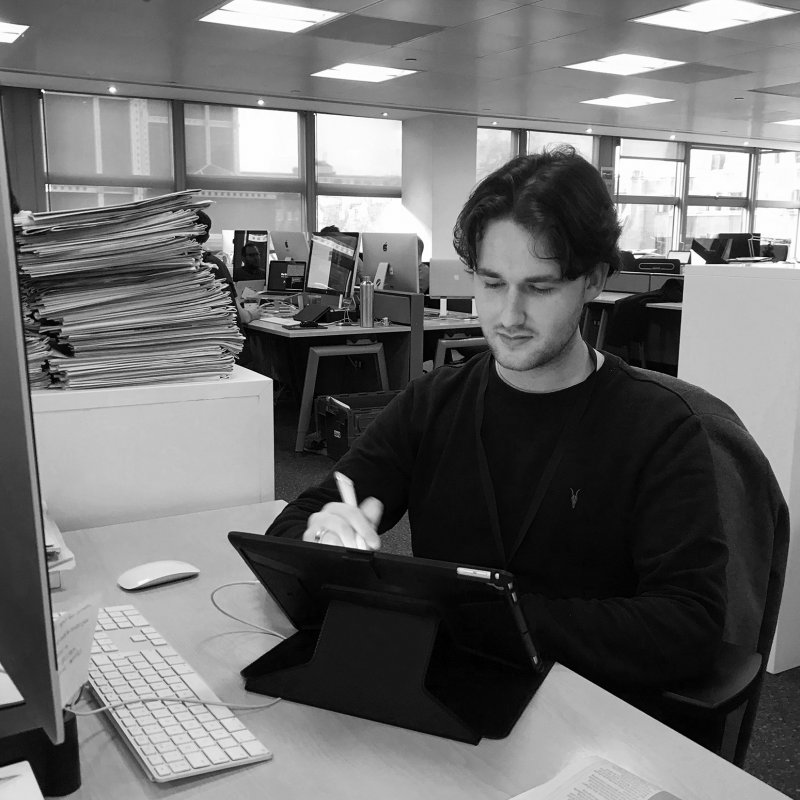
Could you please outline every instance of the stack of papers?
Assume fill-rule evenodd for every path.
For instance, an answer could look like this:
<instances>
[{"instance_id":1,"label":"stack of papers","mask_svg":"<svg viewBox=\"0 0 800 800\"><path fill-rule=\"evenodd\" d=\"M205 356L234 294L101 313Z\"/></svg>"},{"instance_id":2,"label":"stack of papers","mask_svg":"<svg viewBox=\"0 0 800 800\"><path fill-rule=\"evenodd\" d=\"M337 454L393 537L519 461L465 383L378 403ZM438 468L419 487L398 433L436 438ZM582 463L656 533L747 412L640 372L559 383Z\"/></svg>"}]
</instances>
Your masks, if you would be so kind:
<instances>
[{"instance_id":1,"label":"stack of papers","mask_svg":"<svg viewBox=\"0 0 800 800\"><path fill-rule=\"evenodd\" d=\"M224 285L201 262L201 248L194 237L205 230L197 224L196 210L209 204L196 198L197 189L116 206L37 214L15 218L17 257L23 301L29 311L32 325L49 343L53 352L42 354L43 342L29 344L29 361L40 356L46 365L50 388L97 388L228 376L245 340L237 327L236 310Z\"/></svg>"}]
</instances>

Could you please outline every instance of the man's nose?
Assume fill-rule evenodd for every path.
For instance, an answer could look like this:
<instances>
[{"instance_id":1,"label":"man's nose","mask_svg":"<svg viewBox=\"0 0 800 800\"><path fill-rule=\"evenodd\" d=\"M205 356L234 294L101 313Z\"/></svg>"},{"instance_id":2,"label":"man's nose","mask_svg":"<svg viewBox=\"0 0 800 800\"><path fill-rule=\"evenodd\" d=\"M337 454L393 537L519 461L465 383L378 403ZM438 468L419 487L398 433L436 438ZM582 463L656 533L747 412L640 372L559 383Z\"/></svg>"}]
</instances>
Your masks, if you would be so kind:
<instances>
[{"instance_id":1,"label":"man's nose","mask_svg":"<svg viewBox=\"0 0 800 800\"><path fill-rule=\"evenodd\" d=\"M525 312L524 299L519 291L512 288L507 293L504 302L501 317L501 322L504 327L512 328L523 324L525 320Z\"/></svg>"}]
</instances>

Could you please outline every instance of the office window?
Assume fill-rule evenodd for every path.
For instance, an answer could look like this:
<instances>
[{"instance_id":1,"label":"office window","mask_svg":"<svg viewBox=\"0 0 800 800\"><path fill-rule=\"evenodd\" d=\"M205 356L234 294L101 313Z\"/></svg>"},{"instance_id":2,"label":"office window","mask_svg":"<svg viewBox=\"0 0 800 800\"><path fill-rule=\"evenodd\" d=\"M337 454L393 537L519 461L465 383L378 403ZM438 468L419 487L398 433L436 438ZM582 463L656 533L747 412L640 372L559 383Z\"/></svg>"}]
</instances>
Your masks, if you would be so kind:
<instances>
[{"instance_id":1,"label":"office window","mask_svg":"<svg viewBox=\"0 0 800 800\"><path fill-rule=\"evenodd\" d=\"M526 153L534 153L561 144L572 145L581 156L592 163L593 157L593 135L561 133L538 131L527 131Z\"/></svg>"},{"instance_id":2,"label":"office window","mask_svg":"<svg viewBox=\"0 0 800 800\"><path fill-rule=\"evenodd\" d=\"M688 195L714 197L746 197L747 193L750 153L741 151L719 151L692 147L690 151L689 166L689 178Z\"/></svg>"},{"instance_id":3,"label":"office window","mask_svg":"<svg viewBox=\"0 0 800 800\"><path fill-rule=\"evenodd\" d=\"M800 152L788 151L762 151L758 157L757 173L758 177L757 196L757 201L781 201L800 205Z\"/></svg>"},{"instance_id":4,"label":"office window","mask_svg":"<svg viewBox=\"0 0 800 800\"><path fill-rule=\"evenodd\" d=\"M298 123L298 115L294 112L224 106L184 104L184 122L186 146L186 170L188 175L293 178L299 177L300 157Z\"/></svg>"},{"instance_id":5,"label":"office window","mask_svg":"<svg viewBox=\"0 0 800 800\"><path fill-rule=\"evenodd\" d=\"M341 231L372 232L406 232L414 230L413 220L409 220L410 215L405 211L400 198L319 195L317 199L317 230L329 225L336 225Z\"/></svg>"},{"instance_id":6,"label":"office window","mask_svg":"<svg viewBox=\"0 0 800 800\"><path fill-rule=\"evenodd\" d=\"M320 191L326 191L335 185L389 187L400 189L402 168L402 123L398 120L378 119L322 114L316 114L316 178Z\"/></svg>"},{"instance_id":7,"label":"office window","mask_svg":"<svg viewBox=\"0 0 800 800\"><path fill-rule=\"evenodd\" d=\"M618 205L618 215L623 228L619 246L623 250L658 253L664 255L672 248L673 234L675 222L676 206L672 204L663 205L623 203Z\"/></svg>"},{"instance_id":8,"label":"office window","mask_svg":"<svg viewBox=\"0 0 800 800\"><path fill-rule=\"evenodd\" d=\"M205 210L212 221L212 231L216 233L222 230L229 229L261 230L265 229L288 230L302 230L304 227L301 195L297 193L223 190L211 189L200 192L200 198L212 200L214 204Z\"/></svg>"},{"instance_id":9,"label":"office window","mask_svg":"<svg viewBox=\"0 0 800 800\"><path fill-rule=\"evenodd\" d=\"M630 139L620 139L616 154L616 196L618 213L623 226L620 247L625 250L665 254L674 247L678 231L680 199L682 194L684 147L682 142Z\"/></svg>"},{"instance_id":10,"label":"office window","mask_svg":"<svg viewBox=\"0 0 800 800\"><path fill-rule=\"evenodd\" d=\"M713 238L722 232L737 233L746 231L746 209L738 207L709 206L690 205L687 209L686 217L685 238L688 243L695 238Z\"/></svg>"},{"instance_id":11,"label":"office window","mask_svg":"<svg viewBox=\"0 0 800 800\"><path fill-rule=\"evenodd\" d=\"M479 181L504 164L516 154L513 130L507 129L478 127L477 132L476 163L476 181Z\"/></svg>"},{"instance_id":12,"label":"office window","mask_svg":"<svg viewBox=\"0 0 800 800\"><path fill-rule=\"evenodd\" d=\"M797 256L798 223L800 215L800 209L792 208L756 207L755 212L753 230L761 234L762 246L770 242L774 245L787 245L786 259L796 260Z\"/></svg>"},{"instance_id":13,"label":"office window","mask_svg":"<svg viewBox=\"0 0 800 800\"><path fill-rule=\"evenodd\" d=\"M680 172L680 162L651 159L627 158L620 158L618 169L618 194L623 195L654 196L678 196L680 193L678 180Z\"/></svg>"},{"instance_id":14,"label":"office window","mask_svg":"<svg viewBox=\"0 0 800 800\"><path fill-rule=\"evenodd\" d=\"M174 187L170 104L166 101L136 98L123 98L44 92L43 97L48 204L53 210L104 205L135 200L171 191Z\"/></svg>"}]
</instances>

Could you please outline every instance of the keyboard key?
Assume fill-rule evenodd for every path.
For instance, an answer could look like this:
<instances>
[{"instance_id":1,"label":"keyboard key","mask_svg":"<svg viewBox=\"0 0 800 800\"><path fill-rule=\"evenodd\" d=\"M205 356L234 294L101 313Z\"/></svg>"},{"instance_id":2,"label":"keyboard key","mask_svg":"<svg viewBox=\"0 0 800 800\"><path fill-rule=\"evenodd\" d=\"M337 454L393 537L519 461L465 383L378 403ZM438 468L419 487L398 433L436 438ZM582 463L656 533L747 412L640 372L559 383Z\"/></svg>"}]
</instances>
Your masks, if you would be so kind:
<instances>
[{"instance_id":1,"label":"keyboard key","mask_svg":"<svg viewBox=\"0 0 800 800\"><path fill-rule=\"evenodd\" d=\"M153 767L154 772L160 777L168 777L173 774L171 769L165 765L160 764Z\"/></svg>"},{"instance_id":2,"label":"keyboard key","mask_svg":"<svg viewBox=\"0 0 800 800\"><path fill-rule=\"evenodd\" d=\"M207 757L203 753L199 752L190 753L185 756L187 760L193 768L202 768L210 765L211 763Z\"/></svg>"},{"instance_id":3,"label":"keyboard key","mask_svg":"<svg viewBox=\"0 0 800 800\"><path fill-rule=\"evenodd\" d=\"M247 758L247 753L242 747L238 746L233 747L225 748L226 753L231 759L236 761L241 760Z\"/></svg>"}]
</instances>

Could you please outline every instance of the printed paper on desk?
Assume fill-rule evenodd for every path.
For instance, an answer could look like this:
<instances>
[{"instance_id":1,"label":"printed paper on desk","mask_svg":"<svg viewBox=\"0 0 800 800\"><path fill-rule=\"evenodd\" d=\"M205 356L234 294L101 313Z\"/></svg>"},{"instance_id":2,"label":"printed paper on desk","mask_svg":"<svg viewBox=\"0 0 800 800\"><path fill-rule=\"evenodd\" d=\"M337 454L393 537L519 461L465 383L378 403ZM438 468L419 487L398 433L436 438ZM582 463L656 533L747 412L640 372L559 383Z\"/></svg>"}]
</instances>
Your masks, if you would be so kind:
<instances>
[{"instance_id":1,"label":"printed paper on desk","mask_svg":"<svg viewBox=\"0 0 800 800\"><path fill-rule=\"evenodd\" d=\"M23 761L0 768L0 800L42 800L43 796L28 761Z\"/></svg>"},{"instance_id":2,"label":"printed paper on desk","mask_svg":"<svg viewBox=\"0 0 800 800\"><path fill-rule=\"evenodd\" d=\"M605 759L597 757L586 757L573 762L546 783L515 796L512 800L681 800L674 795L661 789L618 765Z\"/></svg>"},{"instance_id":3,"label":"printed paper on desk","mask_svg":"<svg viewBox=\"0 0 800 800\"><path fill-rule=\"evenodd\" d=\"M54 608L53 618L59 680L62 702L65 706L73 701L83 685L88 679L88 669L94 632L96 627L99 605L99 597L95 595L84 601L71 606Z\"/></svg>"}]
</instances>

